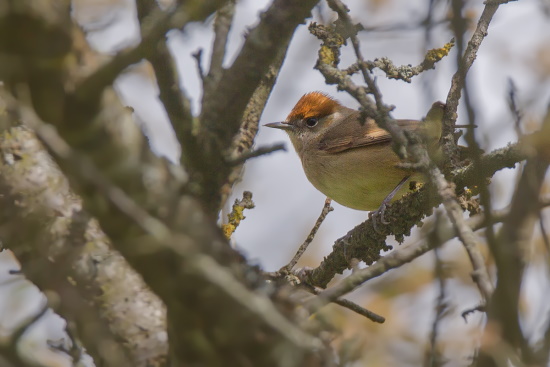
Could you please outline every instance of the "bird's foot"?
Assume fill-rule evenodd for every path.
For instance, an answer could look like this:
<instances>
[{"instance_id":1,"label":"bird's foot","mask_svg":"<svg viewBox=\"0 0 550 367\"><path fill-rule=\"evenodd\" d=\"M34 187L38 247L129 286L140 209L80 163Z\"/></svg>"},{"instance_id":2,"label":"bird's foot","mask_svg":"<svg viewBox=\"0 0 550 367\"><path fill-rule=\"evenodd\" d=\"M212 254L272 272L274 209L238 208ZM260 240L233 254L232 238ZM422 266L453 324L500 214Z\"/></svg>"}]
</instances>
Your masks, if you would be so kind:
<instances>
[{"instance_id":1,"label":"bird's foot","mask_svg":"<svg viewBox=\"0 0 550 367\"><path fill-rule=\"evenodd\" d=\"M385 212L388 204L385 199L380 206L376 211L373 211L369 212L369 219L371 219L372 225L376 233L381 234L381 231L379 230L377 222L379 220L381 224L386 225L390 223L390 222L385 219Z\"/></svg>"}]
</instances>

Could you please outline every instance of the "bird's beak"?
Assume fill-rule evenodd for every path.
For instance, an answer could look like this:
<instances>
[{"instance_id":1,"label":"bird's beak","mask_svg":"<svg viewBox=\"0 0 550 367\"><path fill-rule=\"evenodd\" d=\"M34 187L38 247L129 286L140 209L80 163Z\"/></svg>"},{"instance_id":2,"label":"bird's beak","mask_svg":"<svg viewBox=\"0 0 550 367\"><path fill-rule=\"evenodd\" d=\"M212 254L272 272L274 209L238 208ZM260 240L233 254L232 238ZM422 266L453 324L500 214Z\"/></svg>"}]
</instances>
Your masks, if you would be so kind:
<instances>
[{"instance_id":1,"label":"bird's beak","mask_svg":"<svg viewBox=\"0 0 550 367\"><path fill-rule=\"evenodd\" d=\"M294 127L295 126L285 122L272 122L274 123L270 123L263 125L267 127L274 128L284 130L292 130Z\"/></svg>"}]
</instances>

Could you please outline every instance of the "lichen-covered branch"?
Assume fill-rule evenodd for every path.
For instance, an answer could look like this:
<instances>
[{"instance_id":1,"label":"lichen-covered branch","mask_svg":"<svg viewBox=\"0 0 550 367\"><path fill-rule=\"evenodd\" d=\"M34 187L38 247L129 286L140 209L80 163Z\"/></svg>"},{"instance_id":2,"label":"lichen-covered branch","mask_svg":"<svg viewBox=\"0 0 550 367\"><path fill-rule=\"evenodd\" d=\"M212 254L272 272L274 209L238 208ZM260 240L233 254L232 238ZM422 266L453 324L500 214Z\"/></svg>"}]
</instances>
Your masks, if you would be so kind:
<instances>
[{"instance_id":1,"label":"lichen-covered branch","mask_svg":"<svg viewBox=\"0 0 550 367\"><path fill-rule=\"evenodd\" d=\"M231 213L228 214L228 223L222 225L222 230L226 238L230 239L242 220L246 218L243 213L245 209L252 209L256 206L252 200L252 193L248 191L244 191L242 200L236 199L234 204L233 204Z\"/></svg>"},{"instance_id":2,"label":"lichen-covered branch","mask_svg":"<svg viewBox=\"0 0 550 367\"><path fill-rule=\"evenodd\" d=\"M371 71L375 68L377 68L383 71L389 79L398 79L410 83L413 77L418 75L427 70L435 68L435 64L446 56L447 56L454 44L454 40L453 40L442 47L429 50L420 64L416 66L406 65L396 66L389 58L385 57L377 58L372 61L368 60L363 61L364 66ZM360 67L359 63L355 63L346 69L346 73L351 75L359 71Z\"/></svg>"},{"instance_id":3,"label":"lichen-covered branch","mask_svg":"<svg viewBox=\"0 0 550 367\"><path fill-rule=\"evenodd\" d=\"M342 242L342 238L336 241L330 254L326 256L321 264L316 268L307 272L307 280L315 286L325 287L335 274L340 273L349 268L351 259L356 258L369 264L379 260L381 251L386 251L392 249L386 243L386 237L393 234L398 241L402 241L404 237L409 235L412 227L432 212L432 208L439 203L430 192L431 185L427 185L414 192L407 194L401 199L388 206L384 217L391 223L387 225L378 225L379 232L373 231L371 218L352 229L347 236L347 243ZM498 149L482 157L482 162L485 174L490 177L500 169L514 167L516 163L525 159L526 155L519 145L510 145L505 148ZM469 185L475 185L479 178L474 175L472 165L457 171L454 182L458 191Z\"/></svg>"},{"instance_id":4,"label":"lichen-covered branch","mask_svg":"<svg viewBox=\"0 0 550 367\"><path fill-rule=\"evenodd\" d=\"M374 264L363 269L356 271L336 285L324 291L319 293L320 298L309 301L306 305L312 312L327 304L352 291L362 284L391 270L410 262L435 248L436 247L458 236L458 233L455 225L449 222L448 224L439 223L439 228L435 228L430 224L430 228L426 228L424 232L438 231L438 241L427 241L423 240L413 243L404 245L381 258ZM487 222L487 217L483 214L478 214L466 220L466 225L474 231L485 228L489 224L500 223L507 219L512 213L511 207L493 212L490 216L491 223ZM549 197L536 204L538 208L550 206L550 202Z\"/></svg>"}]
</instances>

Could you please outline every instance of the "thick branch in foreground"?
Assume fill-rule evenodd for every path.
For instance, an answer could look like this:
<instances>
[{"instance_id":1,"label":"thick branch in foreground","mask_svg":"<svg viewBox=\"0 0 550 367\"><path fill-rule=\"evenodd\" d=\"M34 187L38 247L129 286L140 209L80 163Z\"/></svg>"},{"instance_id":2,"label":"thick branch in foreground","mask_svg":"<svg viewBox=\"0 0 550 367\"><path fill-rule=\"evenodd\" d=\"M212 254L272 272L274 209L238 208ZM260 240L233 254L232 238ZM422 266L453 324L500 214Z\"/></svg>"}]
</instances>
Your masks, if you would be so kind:
<instances>
[{"instance_id":1,"label":"thick branch in foreground","mask_svg":"<svg viewBox=\"0 0 550 367\"><path fill-rule=\"evenodd\" d=\"M322 344L318 339L311 336L289 321L262 292L258 293L251 291L247 287L260 287L264 285L258 269L248 267L228 245L215 223L211 223L206 215L197 215L201 210L200 204L191 197L182 197L175 217L179 220L173 226L181 231L173 231L138 205L125 193L113 184L87 159L71 149L60 137L52 127L41 122L29 107L19 104L8 95L4 95L9 107L18 109L24 121L33 128L77 186L85 185L104 198L109 215L118 215L126 232L124 238L119 231L112 233L116 238L116 245L134 267L139 270L148 284L161 298L167 306L168 316L169 352L171 360L182 364L187 361L199 363L207 361L209 365L223 365L222 361L234 357L234 353L241 353L263 365L276 365L277 360L270 351L282 343L286 345L285 352L294 356L297 366L302 365L302 360L318 360ZM274 331L260 340L256 339L256 330L267 328ZM244 322L248 327L237 336L229 338L225 333L233 334ZM197 337L204 341L199 345L192 346ZM224 304L224 312L219 312L219 304ZM102 211L96 211L103 219L106 214ZM180 325L197 325L181 329ZM86 196L84 203L94 199ZM200 252L208 252L213 255L206 255ZM220 352L227 349L227 354Z\"/></svg>"},{"instance_id":2,"label":"thick branch in foreground","mask_svg":"<svg viewBox=\"0 0 550 367\"><path fill-rule=\"evenodd\" d=\"M40 130L40 136L74 189L81 197L85 210L97 220L116 248L162 300L167 308L170 359L176 365L201 364L213 366L222 365L229 360L245 360L254 365L273 366L282 358L293 361L296 366L319 359L317 353L324 353L318 341L289 321L295 316L293 309L277 310L263 291L256 294L254 290L265 286L258 269L248 266L240 255L228 245L210 212L205 211L205 205L219 206L219 191L224 180L219 180L218 171L201 171L206 179L214 178L211 188L215 195L202 197L203 203L192 195L182 194L176 178L171 173L160 179L147 175L151 166L160 170L164 165L161 159L150 157L150 151L145 147L144 154L132 154L126 145L109 134L109 129L118 123L119 106L115 97L102 101L98 95L109 78L114 79L122 61L144 57L147 46L156 43L165 33L156 33L162 25L152 24L152 32L145 43L119 55L95 71L81 83L71 82L65 87L63 76L82 73L78 65L70 64L56 65L58 73L47 73L50 83L39 85L60 98L48 104L46 99L36 100L34 90L35 84L18 85L16 98L1 89L2 97L24 122ZM271 30L275 40L289 40L294 28L307 14L293 11L307 3L292 3L293 12L288 13L274 7L270 15L284 14L291 20L284 28L278 21L288 20L266 16L256 32L252 33L243 50L255 50L260 53L259 62L264 67L253 73L254 85L232 81L231 92L237 84L244 88L244 93L222 93L223 97L215 100L223 106L220 118L210 122L234 128L230 138L238 131L242 109L231 125L225 122L225 113L235 105L227 99L244 96L243 109L261 77L279 52L275 47L264 48L259 42L265 30ZM36 101L49 108L50 114L40 111L39 115L57 128L57 132L30 108L28 89L34 106ZM217 264L217 274L224 274L225 283L212 283L221 278L211 276L206 269L195 264ZM243 305L245 298L236 298L234 294L245 294L256 303ZM212 158L221 166L223 151L217 150ZM212 2L187 2L181 6L197 4L199 10ZM240 67L252 66L248 62L255 59L252 52ZM235 75L251 75L249 70L240 69ZM151 189L164 182L164 190ZM230 281L234 289L224 288ZM76 83L77 89L73 94L71 89ZM200 182L193 182L200 191ZM187 12L188 19L195 13ZM288 3L276 0L276 4ZM266 20L276 23L267 25ZM166 218L165 223L157 218Z\"/></svg>"},{"instance_id":3,"label":"thick branch in foreground","mask_svg":"<svg viewBox=\"0 0 550 367\"><path fill-rule=\"evenodd\" d=\"M81 201L70 191L67 181L44 150L32 132L22 127L15 127L0 133L0 147L3 159L0 163L0 186L2 190L2 208L9 208L10 215L2 218L2 242L15 253L22 266L24 275L42 289L56 292L61 302L57 310L68 322L76 326L76 333L97 363L102 362L110 366L144 366L158 363L166 358L167 348L163 336L166 332L164 307L160 301L146 286L141 278L111 246L95 220L83 211ZM102 347L101 340L107 344Z\"/></svg>"}]
</instances>

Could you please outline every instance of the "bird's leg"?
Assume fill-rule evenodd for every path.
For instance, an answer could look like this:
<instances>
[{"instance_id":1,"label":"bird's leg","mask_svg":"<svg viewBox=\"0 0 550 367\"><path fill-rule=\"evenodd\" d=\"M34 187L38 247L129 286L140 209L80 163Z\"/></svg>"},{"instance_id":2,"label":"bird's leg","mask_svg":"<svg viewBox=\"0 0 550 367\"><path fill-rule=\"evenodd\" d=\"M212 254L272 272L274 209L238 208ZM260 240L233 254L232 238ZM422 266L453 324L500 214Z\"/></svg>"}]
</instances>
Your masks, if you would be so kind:
<instances>
[{"instance_id":1,"label":"bird's leg","mask_svg":"<svg viewBox=\"0 0 550 367\"><path fill-rule=\"evenodd\" d=\"M406 175L398 184L385 198L382 202L379 208L375 211L371 211L369 214L369 218L372 218L373 227L377 233L378 231L379 233L376 222L376 217L380 216L380 222L383 224L389 224L389 222L385 220L384 216L385 212L387 206L397 193L408 180L411 175Z\"/></svg>"}]
</instances>

